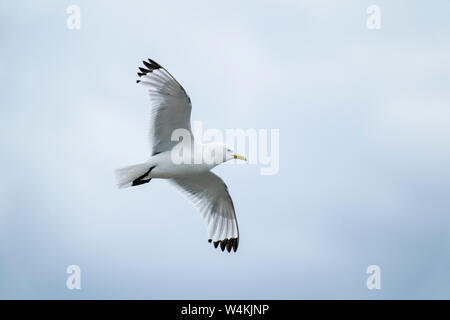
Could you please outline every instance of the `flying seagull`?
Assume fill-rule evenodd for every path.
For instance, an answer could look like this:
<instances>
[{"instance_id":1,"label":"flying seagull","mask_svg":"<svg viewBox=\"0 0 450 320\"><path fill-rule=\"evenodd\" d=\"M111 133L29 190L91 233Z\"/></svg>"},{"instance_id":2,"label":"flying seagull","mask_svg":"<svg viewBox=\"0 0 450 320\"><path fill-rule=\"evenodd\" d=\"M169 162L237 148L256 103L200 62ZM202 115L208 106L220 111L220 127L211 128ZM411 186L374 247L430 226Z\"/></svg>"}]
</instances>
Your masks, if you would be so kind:
<instances>
[{"instance_id":1,"label":"flying seagull","mask_svg":"<svg viewBox=\"0 0 450 320\"><path fill-rule=\"evenodd\" d=\"M220 244L221 250L236 251L239 243L239 233L234 206L227 187L221 178L212 172L210 170L219 164L232 159L246 160L246 158L236 154L224 144L217 143L201 144L193 140L190 123L191 107L191 101L185 90L173 76L163 67L151 59L147 59L139 69L137 83L149 88L151 111L150 138L151 156L146 162L121 168L116 171L117 186L122 187L138 186L147 183L153 178L166 179L178 188L194 205L200 212L207 226L208 236L208 242L213 243L216 249ZM173 131L183 129L190 135L192 145L196 151L190 154L188 160L180 163L174 162L172 153L183 143L187 143L183 139L172 141ZM202 154L217 154L215 161L193 161L198 151Z\"/></svg>"}]
</instances>

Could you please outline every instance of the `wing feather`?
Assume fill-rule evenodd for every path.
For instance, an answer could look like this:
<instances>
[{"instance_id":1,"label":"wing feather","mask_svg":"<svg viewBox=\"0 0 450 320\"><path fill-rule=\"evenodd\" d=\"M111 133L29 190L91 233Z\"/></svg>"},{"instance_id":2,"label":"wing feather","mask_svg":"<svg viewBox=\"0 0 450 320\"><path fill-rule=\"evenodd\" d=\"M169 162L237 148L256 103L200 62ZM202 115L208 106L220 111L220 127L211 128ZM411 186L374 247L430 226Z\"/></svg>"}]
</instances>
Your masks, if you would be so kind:
<instances>
[{"instance_id":1,"label":"wing feather","mask_svg":"<svg viewBox=\"0 0 450 320\"><path fill-rule=\"evenodd\" d=\"M179 83L167 70L153 60L149 59L148 61L143 61L145 68L140 67L137 75L141 78L136 82L147 87L149 91L151 108L150 139L151 154L152 155L172 149L172 147L179 141L171 141L172 132L177 129L185 129L191 132L190 117L192 108L190 99L183 87Z\"/></svg>"},{"instance_id":2,"label":"wing feather","mask_svg":"<svg viewBox=\"0 0 450 320\"><path fill-rule=\"evenodd\" d=\"M207 226L209 241L213 243L216 248L220 243L222 252L226 249L229 253L232 248L235 252L237 250L239 241L239 231L234 206L226 185L221 178L211 172L202 173L202 174L169 179L194 205L200 212Z\"/></svg>"}]
</instances>

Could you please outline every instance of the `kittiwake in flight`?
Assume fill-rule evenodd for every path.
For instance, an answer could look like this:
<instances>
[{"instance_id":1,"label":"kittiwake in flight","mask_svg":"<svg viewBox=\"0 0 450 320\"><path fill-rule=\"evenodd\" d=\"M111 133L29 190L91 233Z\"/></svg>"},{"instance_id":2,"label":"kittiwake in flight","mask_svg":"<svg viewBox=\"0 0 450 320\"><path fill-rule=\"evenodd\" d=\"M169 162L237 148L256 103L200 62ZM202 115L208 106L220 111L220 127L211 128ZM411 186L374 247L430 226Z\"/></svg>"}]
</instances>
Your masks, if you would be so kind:
<instances>
[{"instance_id":1,"label":"kittiwake in flight","mask_svg":"<svg viewBox=\"0 0 450 320\"><path fill-rule=\"evenodd\" d=\"M234 206L227 187L221 178L210 170L221 163L234 159L246 160L246 158L236 154L224 144L216 143L202 144L194 140L191 130L190 119L192 105L190 98L184 89L174 77L163 67L151 59L143 61L144 67L139 68L137 83L145 86L149 89L151 110L150 138L151 156L146 162L121 168L115 171L118 187L138 186L147 183L153 178L166 179L178 188L193 204L200 212L207 226L208 240L216 248L220 245L221 250L236 251L239 243L239 231ZM184 139L172 140L174 130L184 129L191 139L191 145L196 151L189 155L188 161L174 162L172 153L180 144L185 143ZM215 154L215 161L193 161L198 152L202 154Z\"/></svg>"}]
</instances>

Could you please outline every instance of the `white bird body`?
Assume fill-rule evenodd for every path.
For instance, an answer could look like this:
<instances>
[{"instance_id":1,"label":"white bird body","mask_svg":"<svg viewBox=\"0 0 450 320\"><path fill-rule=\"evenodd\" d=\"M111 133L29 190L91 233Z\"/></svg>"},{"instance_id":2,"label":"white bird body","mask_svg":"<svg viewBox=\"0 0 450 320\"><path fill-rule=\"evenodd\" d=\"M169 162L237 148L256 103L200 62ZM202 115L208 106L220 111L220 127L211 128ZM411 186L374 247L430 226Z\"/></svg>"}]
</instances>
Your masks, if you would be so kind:
<instances>
[{"instance_id":1,"label":"white bird body","mask_svg":"<svg viewBox=\"0 0 450 320\"><path fill-rule=\"evenodd\" d=\"M222 251L237 250L239 239L239 232L233 203L229 195L227 187L219 177L210 171L214 167L223 162L233 159L247 160L242 156L236 155L224 145L217 143L201 144L194 141L190 127L191 100L183 88L170 73L153 60L143 61L146 68L141 68L138 74L141 79L137 82L149 88L152 112L150 135L151 156L148 161L116 170L116 176L118 187L136 186L147 183L153 178L166 179L178 188L200 211L207 225L209 242L213 242L215 247L221 246ZM189 139L173 140L173 133L180 128L189 134ZM180 151L183 151L180 159Z\"/></svg>"},{"instance_id":2,"label":"white bird body","mask_svg":"<svg viewBox=\"0 0 450 320\"><path fill-rule=\"evenodd\" d=\"M150 159L150 163L156 162L156 167L150 172L149 176L152 178L174 178L189 175L193 175L203 173L208 171L213 168L204 164L194 164L184 163L176 164L171 161L171 155L172 151L168 151L155 156Z\"/></svg>"},{"instance_id":3,"label":"white bird body","mask_svg":"<svg viewBox=\"0 0 450 320\"><path fill-rule=\"evenodd\" d=\"M195 159L201 159L201 155L193 155L187 163L182 162L178 164L174 163L172 156L173 149L163 152L153 156L149 159L148 163L150 167L154 166L154 170L153 168L148 175L148 177L153 178L159 178L166 179L199 174L206 172L212 169L219 164L217 162L207 163L204 160L200 163L195 163ZM209 145L196 144L195 150L202 150L209 149ZM173 147L176 148L177 146Z\"/></svg>"}]
</instances>

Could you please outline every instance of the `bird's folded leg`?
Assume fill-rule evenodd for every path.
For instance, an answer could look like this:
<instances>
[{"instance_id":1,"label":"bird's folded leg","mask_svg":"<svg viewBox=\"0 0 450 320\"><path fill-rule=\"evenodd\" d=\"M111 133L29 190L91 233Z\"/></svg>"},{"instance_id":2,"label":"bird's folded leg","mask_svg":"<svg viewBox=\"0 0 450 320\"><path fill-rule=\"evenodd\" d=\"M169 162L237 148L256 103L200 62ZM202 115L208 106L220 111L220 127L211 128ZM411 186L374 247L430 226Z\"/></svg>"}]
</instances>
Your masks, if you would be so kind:
<instances>
[{"instance_id":1,"label":"bird's folded leg","mask_svg":"<svg viewBox=\"0 0 450 320\"><path fill-rule=\"evenodd\" d=\"M149 182L152 179L147 177L151 171L154 167L150 167L148 171L134 180L133 179L132 186L134 186L141 185Z\"/></svg>"}]
</instances>

